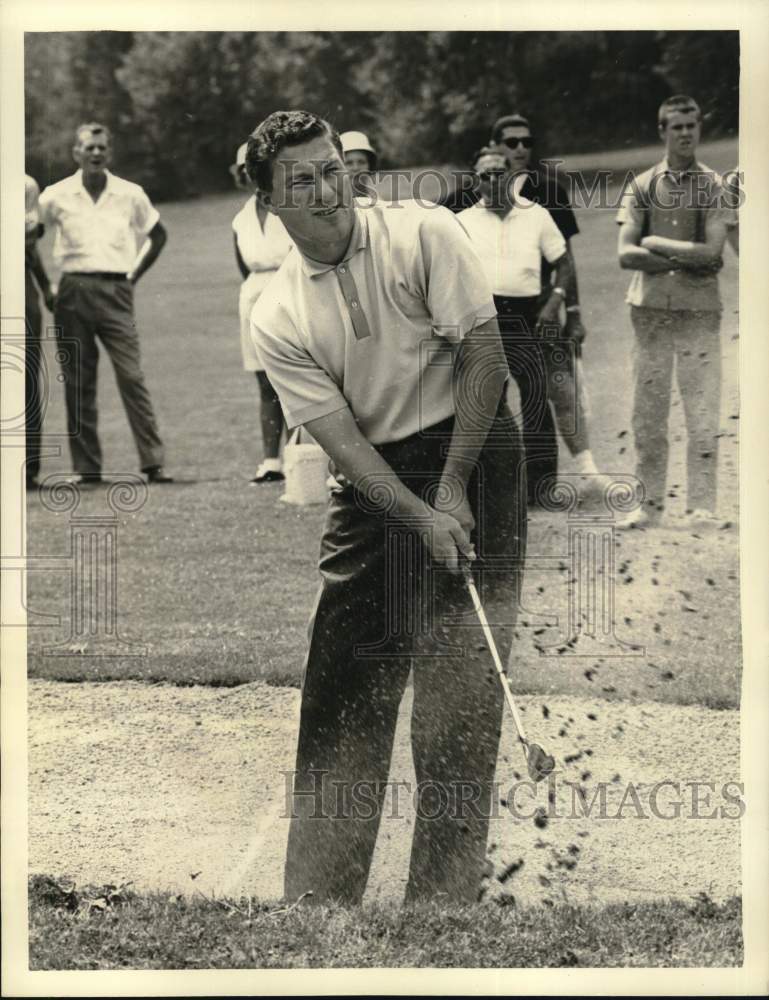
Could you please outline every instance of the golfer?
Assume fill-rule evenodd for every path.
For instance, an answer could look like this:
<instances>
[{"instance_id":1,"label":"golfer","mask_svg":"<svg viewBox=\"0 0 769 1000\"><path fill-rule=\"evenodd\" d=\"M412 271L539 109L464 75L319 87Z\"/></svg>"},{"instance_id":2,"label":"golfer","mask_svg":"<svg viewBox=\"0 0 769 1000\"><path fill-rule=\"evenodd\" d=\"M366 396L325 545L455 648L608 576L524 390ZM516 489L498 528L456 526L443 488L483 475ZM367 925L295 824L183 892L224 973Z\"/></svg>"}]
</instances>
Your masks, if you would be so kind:
<instances>
[{"instance_id":1,"label":"golfer","mask_svg":"<svg viewBox=\"0 0 769 1000\"><path fill-rule=\"evenodd\" d=\"M101 482L102 454L97 432L97 371L100 342L109 354L140 459L140 467L152 484L173 482L163 469L164 449L141 367L139 341L134 318L134 285L159 255L168 237L156 211L142 188L111 173L112 145L108 128L93 122L78 127L72 155L80 167L75 174L46 188L40 197L41 222L55 227L54 260L63 271L55 301L54 317L59 337L74 344L74 350L64 352L63 368L70 446L77 485L95 484Z\"/></svg>"},{"instance_id":2,"label":"golfer","mask_svg":"<svg viewBox=\"0 0 769 1000\"><path fill-rule=\"evenodd\" d=\"M260 393L260 418L264 456L250 482L255 484L284 480L284 476L280 452L281 438L285 423L279 399L267 376L252 337L250 327L250 313L255 303L293 246L283 225L276 216L268 211L257 193L251 195L233 220L236 262L243 278L239 296L240 339L244 371L255 373ZM245 169L246 143L237 149L235 164L231 169L237 188L249 191L251 186Z\"/></svg>"},{"instance_id":3,"label":"golfer","mask_svg":"<svg viewBox=\"0 0 769 1000\"><path fill-rule=\"evenodd\" d=\"M721 303L717 275L728 228L736 223L735 211L727 205L719 175L696 159L702 116L698 104L689 96L677 95L664 101L658 111L658 131L665 148L665 158L627 185L616 221L620 224L618 251L620 267L634 271L627 296L634 333L632 424L637 458L636 473L645 488L645 498L640 507L618 525L624 528L654 527L660 522L664 510L668 454L668 425L674 364L687 427L687 516L690 526L700 528L716 525L717 473L721 380Z\"/></svg>"},{"instance_id":4,"label":"golfer","mask_svg":"<svg viewBox=\"0 0 769 1000\"><path fill-rule=\"evenodd\" d=\"M481 263L457 220L446 209L382 202L365 209L355 202L338 135L327 122L304 110L271 114L251 135L247 156L248 171L269 209L283 221L296 246L254 308L252 322L266 369L281 399L289 427L305 425L344 477L330 499L320 558L321 585L312 618L303 686L285 877L286 896L293 900L310 891L315 902L362 901L384 802L397 715L413 662L414 704L410 730L418 786L413 790L417 813L405 899L476 900L483 868L503 701L460 569L471 560L505 657L510 646L524 557L525 511L518 485L519 435L502 399L507 372L492 299Z\"/></svg>"}]
</instances>

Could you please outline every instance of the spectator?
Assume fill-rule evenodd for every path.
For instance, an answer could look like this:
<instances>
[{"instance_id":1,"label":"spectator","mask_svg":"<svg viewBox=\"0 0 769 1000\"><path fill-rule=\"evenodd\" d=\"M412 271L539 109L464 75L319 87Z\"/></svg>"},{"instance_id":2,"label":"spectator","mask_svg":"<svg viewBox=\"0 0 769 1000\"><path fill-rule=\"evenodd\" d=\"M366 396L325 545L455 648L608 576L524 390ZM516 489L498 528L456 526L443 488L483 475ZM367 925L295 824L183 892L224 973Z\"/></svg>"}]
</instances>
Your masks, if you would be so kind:
<instances>
[{"instance_id":1,"label":"spectator","mask_svg":"<svg viewBox=\"0 0 769 1000\"><path fill-rule=\"evenodd\" d=\"M250 482L256 484L284 479L280 449L285 422L279 399L266 373L251 334L250 315L255 303L280 266L293 245L280 220L266 209L258 193L252 193L233 221L236 262L243 278L239 298L240 340L244 371L255 373L260 394L260 418L264 456ZM236 160L231 169L237 187L243 190L252 190L245 168L246 143L237 149Z\"/></svg>"},{"instance_id":2,"label":"spectator","mask_svg":"<svg viewBox=\"0 0 769 1000\"><path fill-rule=\"evenodd\" d=\"M475 902L484 865L503 702L489 656L476 650L480 636L465 624L474 611L458 568L460 561L477 557L505 656L511 644L523 565L526 522L515 475L520 456L517 430L501 398L507 374L490 292L478 256L450 212L407 202L396 209L381 201L364 210L354 199L338 136L327 122L305 111L272 113L252 134L247 153L248 172L298 247L253 310L252 321L268 372L282 400L289 426L305 425L345 478L332 494L321 549L321 588L314 610L304 679L285 880L289 900L313 892L312 903L362 902L381 816L399 706L414 663L414 703L411 732L419 794L406 901ZM367 800L340 815L336 803L348 791ZM473 796L467 809L459 791Z\"/></svg>"},{"instance_id":3,"label":"spectator","mask_svg":"<svg viewBox=\"0 0 769 1000\"><path fill-rule=\"evenodd\" d=\"M477 156L474 165L480 184L481 200L473 206L458 213L457 218L465 229L482 261L487 280L492 290L508 366L519 387L529 506L538 503L540 485L555 463L547 449L552 439L544 333L557 327L559 309L565 298L570 266L565 241L546 210L515 193L503 152L486 147ZM547 298L542 299L540 257L552 264L556 277L555 286L547 285Z\"/></svg>"},{"instance_id":4,"label":"spectator","mask_svg":"<svg viewBox=\"0 0 769 1000\"><path fill-rule=\"evenodd\" d=\"M719 175L696 159L702 120L700 108L690 96L677 95L664 101L658 111L658 131L665 148L665 158L627 185L617 219L620 227L618 247L620 267L634 271L627 296L635 338L633 366L634 385L632 422L637 459L636 472L646 490L643 504L619 525L624 528L650 527L659 524L664 510L668 454L668 422L674 364L687 427L687 517L693 527L708 527L716 521L718 438L721 387L720 298L717 276L728 226L735 223L734 211L725 206Z\"/></svg>"},{"instance_id":5,"label":"spectator","mask_svg":"<svg viewBox=\"0 0 769 1000\"><path fill-rule=\"evenodd\" d=\"M377 167L378 157L365 134L358 131L348 131L340 134L340 141L342 145L344 163L351 175L353 192L357 196L362 197L371 195L374 189L373 182L373 175Z\"/></svg>"},{"instance_id":6,"label":"spectator","mask_svg":"<svg viewBox=\"0 0 769 1000\"><path fill-rule=\"evenodd\" d=\"M72 155L80 168L75 174L45 189L40 198L41 219L55 227L54 259L63 272L55 301L54 319L59 336L74 343L74 350L64 352L65 395L75 484L98 484L102 477L102 454L97 432L97 389L98 339L109 353L139 455L141 470L152 484L173 482L163 469L164 451L140 362L140 346L134 318L133 287L159 255L168 237L158 214L142 188L109 172L113 149L109 130L96 122L79 126Z\"/></svg>"},{"instance_id":7,"label":"spectator","mask_svg":"<svg viewBox=\"0 0 769 1000\"><path fill-rule=\"evenodd\" d=\"M576 265L570 242L579 232L568 194L551 170L540 161L532 169L532 157L535 143L528 119L515 113L501 118L494 123L491 135L496 146L504 152L510 170L517 176L526 176L519 189L521 197L532 201L546 209L566 242L566 251L570 267L565 289L565 324L562 338L545 338L542 345L548 376L549 399L555 413L555 425L551 419L544 419L542 450L546 457L534 475L556 474L557 466L556 425L571 455L577 472L582 476L581 489L584 496L602 492L608 484L607 477L599 475L590 447L586 388L581 365L582 345L586 336L580 308ZM553 267L542 257L542 297L548 296Z\"/></svg>"},{"instance_id":8,"label":"spectator","mask_svg":"<svg viewBox=\"0 0 769 1000\"><path fill-rule=\"evenodd\" d=\"M38 294L38 288L43 296L47 310L53 312L54 299L49 280L38 253L36 242L43 235L43 227L39 221L38 199L39 195L38 185L32 177L25 175L25 376L26 488L32 489L36 488L40 469L40 450L42 430L43 403L40 383L42 319Z\"/></svg>"}]
</instances>

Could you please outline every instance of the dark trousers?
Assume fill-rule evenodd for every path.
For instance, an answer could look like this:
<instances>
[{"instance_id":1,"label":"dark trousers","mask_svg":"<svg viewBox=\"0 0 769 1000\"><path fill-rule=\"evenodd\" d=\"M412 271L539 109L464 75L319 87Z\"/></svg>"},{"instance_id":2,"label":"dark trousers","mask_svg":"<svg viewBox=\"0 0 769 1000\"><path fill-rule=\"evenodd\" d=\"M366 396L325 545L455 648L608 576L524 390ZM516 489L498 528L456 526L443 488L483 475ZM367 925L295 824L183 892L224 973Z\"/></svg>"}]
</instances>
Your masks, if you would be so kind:
<instances>
[{"instance_id":1,"label":"dark trousers","mask_svg":"<svg viewBox=\"0 0 769 1000\"><path fill-rule=\"evenodd\" d=\"M140 351L133 310L133 287L128 280L69 275L64 273L56 302L55 322L61 342L70 445L74 470L79 473L99 473L102 466L102 454L97 432L97 370L99 355L97 337L108 353L113 365L118 386L139 455L141 469L163 465L163 448L140 362Z\"/></svg>"},{"instance_id":2,"label":"dark trousers","mask_svg":"<svg viewBox=\"0 0 769 1000\"><path fill-rule=\"evenodd\" d=\"M42 318L37 288L30 270L25 268L25 424L26 446L26 476L29 481L39 476L40 466L40 449L42 429L43 400L40 376L41 364L41 340Z\"/></svg>"},{"instance_id":3,"label":"dark trousers","mask_svg":"<svg viewBox=\"0 0 769 1000\"><path fill-rule=\"evenodd\" d=\"M494 296L500 331L509 369L519 389L521 404L521 417L527 477L528 501L530 505L536 503L540 485L546 477L555 477L557 473L558 451L555 422L548 389L549 374L548 353L549 345L536 333L536 319L539 299L535 297L512 297Z\"/></svg>"},{"instance_id":4,"label":"dark trousers","mask_svg":"<svg viewBox=\"0 0 769 1000\"><path fill-rule=\"evenodd\" d=\"M398 712L413 661L414 700L410 734L418 787L411 790L416 810L406 901L438 897L448 901L471 902L476 900L484 861L503 706L501 689L462 578L431 566L417 525L401 523L379 512L348 483L331 497L321 548L320 568L322 582L310 628L310 642L303 683L293 803L285 873L285 896L292 900L311 890L315 902L334 900L359 904L364 894L383 807L388 800L387 781ZM518 492L519 434L506 407L502 407L467 490L477 523L474 535L483 598L504 658L509 648L518 605L525 552L526 510ZM424 433L377 448L401 480L419 496L434 499L454 418Z\"/></svg>"}]
</instances>

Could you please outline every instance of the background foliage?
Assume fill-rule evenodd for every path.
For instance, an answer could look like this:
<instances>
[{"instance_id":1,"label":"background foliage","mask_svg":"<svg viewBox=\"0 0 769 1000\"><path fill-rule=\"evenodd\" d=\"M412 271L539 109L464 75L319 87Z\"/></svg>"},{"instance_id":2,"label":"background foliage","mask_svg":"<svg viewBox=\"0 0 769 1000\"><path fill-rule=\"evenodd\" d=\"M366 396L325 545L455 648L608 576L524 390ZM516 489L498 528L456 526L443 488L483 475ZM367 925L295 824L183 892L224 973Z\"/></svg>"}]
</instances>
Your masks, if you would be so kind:
<instances>
[{"instance_id":1,"label":"background foliage","mask_svg":"<svg viewBox=\"0 0 769 1000\"><path fill-rule=\"evenodd\" d=\"M738 123L739 45L738 32L84 32L28 34L25 51L27 169L43 186L73 171L71 152L73 128L81 121L99 119L114 128L120 172L144 185L154 199L183 197L227 188L234 149L266 114L280 107L306 107L330 118L340 128L369 131L384 167L449 162L461 164L488 137L490 123L500 114L521 109L531 118L542 155L574 153L654 142L656 107L670 93L691 92L704 108L708 136L736 135Z\"/></svg>"}]
</instances>

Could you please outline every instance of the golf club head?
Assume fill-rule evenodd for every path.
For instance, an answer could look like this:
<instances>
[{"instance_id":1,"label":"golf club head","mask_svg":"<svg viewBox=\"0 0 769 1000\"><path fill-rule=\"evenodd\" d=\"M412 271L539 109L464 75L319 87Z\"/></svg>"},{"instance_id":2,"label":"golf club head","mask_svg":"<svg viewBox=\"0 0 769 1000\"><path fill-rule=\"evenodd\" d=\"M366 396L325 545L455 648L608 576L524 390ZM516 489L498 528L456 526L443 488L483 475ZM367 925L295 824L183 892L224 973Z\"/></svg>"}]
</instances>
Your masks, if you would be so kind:
<instances>
[{"instance_id":1,"label":"golf club head","mask_svg":"<svg viewBox=\"0 0 769 1000\"><path fill-rule=\"evenodd\" d=\"M536 782L543 780L554 770L555 762L553 756L549 755L537 743L530 743L528 748L527 759L528 770L530 778Z\"/></svg>"}]
</instances>

